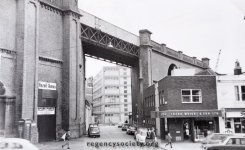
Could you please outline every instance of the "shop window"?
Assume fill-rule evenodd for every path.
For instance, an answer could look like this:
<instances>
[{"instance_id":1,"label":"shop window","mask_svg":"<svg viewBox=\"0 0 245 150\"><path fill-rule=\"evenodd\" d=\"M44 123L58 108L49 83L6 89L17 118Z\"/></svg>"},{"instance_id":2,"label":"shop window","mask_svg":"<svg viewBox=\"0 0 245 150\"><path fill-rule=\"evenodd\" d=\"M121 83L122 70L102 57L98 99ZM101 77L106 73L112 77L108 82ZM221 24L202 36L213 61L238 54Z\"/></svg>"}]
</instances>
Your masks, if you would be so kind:
<instances>
[{"instance_id":1,"label":"shop window","mask_svg":"<svg viewBox=\"0 0 245 150\"><path fill-rule=\"evenodd\" d=\"M182 103L200 103L202 102L201 95L201 90L197 89L183 89L185 90L181 90Z\"/></svg>"},{"instance_id":2,"label":"shop window","mask_svg":"<svg viewBox=\"0 0 245 150\"><path fill-rule=\"evenodd\" d=\"M231 128L231 119L226 119L225 124L225 128Z\"/></svg>"}]
</instances>

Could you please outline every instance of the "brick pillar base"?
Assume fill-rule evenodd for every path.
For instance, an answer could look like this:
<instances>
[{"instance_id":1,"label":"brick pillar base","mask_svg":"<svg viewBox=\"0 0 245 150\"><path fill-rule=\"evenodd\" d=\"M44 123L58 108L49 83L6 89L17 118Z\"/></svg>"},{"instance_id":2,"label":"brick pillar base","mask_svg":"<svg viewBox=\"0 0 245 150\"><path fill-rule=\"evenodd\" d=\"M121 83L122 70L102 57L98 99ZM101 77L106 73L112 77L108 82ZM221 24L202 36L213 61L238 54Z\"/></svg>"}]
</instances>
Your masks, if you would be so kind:
<instances>
[{"instance_id":1,"label":"brick pillar base","mask_svg":"<svg viewBox=\"0 0 245 150\"><path fill-rule=\"evenodd\" d=\"M36 143L38 143L38 132L37 125L34 121L33 123L32 120L27 119L26 121L25 119L24 125L24 129L23 138L28 140L35 144Z\"/></svg>"}]
</instances>

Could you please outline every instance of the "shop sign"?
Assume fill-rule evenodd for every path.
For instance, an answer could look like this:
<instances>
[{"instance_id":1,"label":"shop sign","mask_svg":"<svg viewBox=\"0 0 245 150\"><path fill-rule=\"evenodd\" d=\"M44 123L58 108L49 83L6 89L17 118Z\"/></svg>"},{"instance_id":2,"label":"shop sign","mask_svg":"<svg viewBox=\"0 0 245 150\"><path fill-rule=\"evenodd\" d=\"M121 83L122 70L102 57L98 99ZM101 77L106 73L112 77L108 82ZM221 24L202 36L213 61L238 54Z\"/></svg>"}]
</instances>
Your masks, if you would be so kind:
<instances>
[{"instance_id":1,"label":"shop sign","mask_svg":"<svg viewBox=\"0 0 245 150\"><path fill-rule=\"evenodd\" d=\"M37 114L38 115L54 115L55 113L55 107L38 107Z\"/></svg>"},{"instance_id":2,"label":"shop sign","mask_svg":"<svg viewBox=\"0 0 245 150\"><path fill-rule=\"evenodd\" d=\"M176 118L193 117L220 117L221 115L221 111L219 110L205 110L201 111L203 110L197 111L199 110L195 111L187 111L181 110L183 111L159 111L158 114L159 112L159 117L162 118ZM158 116L157 114L156 116Z\"/></svg>"},{"instance_id":3,"label":"shop sign","mask_svg":"<svg viewBox=\"0 0 245 150\"><path fill-rule=\"evenodd\" d=\"M226 112L226 117L229 118L241 118L245 117L245 111L240 111L242 112L236 111L238 112Z\"/></svg>"},{"instance_id":4,"label":"shop sign","mask_svg":"<svg viewBox=\"0 0 245 150\"><path fill-rule=\"evenodd\" d=\"M39 81L38 85L38 89L51 90L56 90L56 83L52 83L48 82Z\"/></svg>"}]
</instances>

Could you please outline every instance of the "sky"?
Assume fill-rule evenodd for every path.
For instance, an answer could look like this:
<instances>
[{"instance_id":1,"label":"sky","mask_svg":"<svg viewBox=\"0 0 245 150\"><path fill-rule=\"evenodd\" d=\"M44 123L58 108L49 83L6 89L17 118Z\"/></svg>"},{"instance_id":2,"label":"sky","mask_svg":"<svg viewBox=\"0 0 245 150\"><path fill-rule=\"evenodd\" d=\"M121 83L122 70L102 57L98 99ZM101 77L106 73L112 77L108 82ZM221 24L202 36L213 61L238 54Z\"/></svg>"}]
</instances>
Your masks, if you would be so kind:
<instances>
[{"instance_id":1,"label":"sky","mask_svg":"<svg viewBox=\"0 0 245 150\"><path fill-rule=\"evenodd\" d=\"M139 35L139 30L143 29L147 29L151 31L152 35L151 39L159 43L164 43L168 47L178 51L183 51L183 53L189 56L194 56L200 59L204 57L210 58L210 67L214 70L217 62L219 50L221 49L221 53L219 58L217 72L222 73L232 74L235 65L235 61L239 60L242 68L245 69L245 22L244 18L245 14L245 0L79 0L79 8L132 33ZM87 76L95 75L100 70L103 65L107 65L107 63L99 62L93 60L87 59L87 63L94 69L87 69Z\"/></svg>"}]
</instances>

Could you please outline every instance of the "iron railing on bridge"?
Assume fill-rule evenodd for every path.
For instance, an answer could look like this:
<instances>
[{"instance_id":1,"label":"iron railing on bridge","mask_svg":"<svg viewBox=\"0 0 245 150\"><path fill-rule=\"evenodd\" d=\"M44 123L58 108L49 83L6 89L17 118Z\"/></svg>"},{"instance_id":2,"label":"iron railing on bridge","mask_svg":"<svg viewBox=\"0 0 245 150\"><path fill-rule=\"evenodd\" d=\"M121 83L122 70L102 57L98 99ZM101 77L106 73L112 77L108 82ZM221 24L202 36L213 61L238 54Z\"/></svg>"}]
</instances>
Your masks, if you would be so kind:
<instances>
[{"instance_id":1,"label":"iron railing on bridge","mask_svg":"<svg viewBox=\"0 0 245 150\"><path fill-rule=\"evenodd\" d=\"M81 38L86 41L87 40L88 42L91 41L102 45L105 46L117 49L118 50L125 52L134 56L139 57L139 47L130 43L127 42L115 37L103 32L102 31L88 26L83 24L81 24Z\"/></svg>"}]
</instances>

